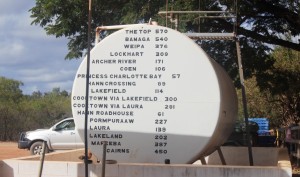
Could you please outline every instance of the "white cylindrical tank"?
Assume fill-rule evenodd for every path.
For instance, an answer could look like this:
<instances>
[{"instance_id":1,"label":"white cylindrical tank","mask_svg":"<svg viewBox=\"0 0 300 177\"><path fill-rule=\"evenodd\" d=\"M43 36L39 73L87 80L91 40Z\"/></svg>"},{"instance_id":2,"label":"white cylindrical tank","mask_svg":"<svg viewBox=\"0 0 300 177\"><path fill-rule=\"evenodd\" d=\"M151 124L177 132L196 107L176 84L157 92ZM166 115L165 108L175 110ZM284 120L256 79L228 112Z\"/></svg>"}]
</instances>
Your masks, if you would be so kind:
<instances>
[{"instance_id":1,"label":"white cylindrical tank","mask_svg":"<svg viewBox=\"0 0 300 177\"><path fill-rule=\"evenodd\" d=\"M101 159L103 150L103 141L108 141L106 158L122 162L145 163L164 163L168 161L172 163L191 163L203 156L212 152L226 141L232 130L237 116L237 101L235 89L226 72L214 61L208 57L205 53L195 42L179 32L162 26L136 25L118 31L105 38L92 49L90 61L90 75L86 76L86 57L82 62L75 77L72 94L72 109L76 125L82 139L84 139L85 101L86 78L89 77L88 118L88 145L94 155Z\"/></svg>"}]
</instances>

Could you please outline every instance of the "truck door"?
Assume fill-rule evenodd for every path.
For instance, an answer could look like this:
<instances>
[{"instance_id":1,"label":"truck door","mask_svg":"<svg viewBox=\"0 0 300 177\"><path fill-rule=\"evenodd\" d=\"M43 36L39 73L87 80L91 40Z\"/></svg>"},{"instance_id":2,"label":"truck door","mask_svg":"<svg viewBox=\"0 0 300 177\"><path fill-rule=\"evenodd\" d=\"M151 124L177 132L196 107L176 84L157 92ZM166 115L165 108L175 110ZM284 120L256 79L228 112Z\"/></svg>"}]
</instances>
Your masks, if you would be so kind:
<instances>
[{"instance_id":1,"label":"truck door","mask_svg":"<svg viewBox=\"0 0 300 177\"><path fill-rule=\"evenodd\" d=\"M56 150L59 149L75 149L76 147L76 134L78 134L78 133L75 129L75 124L73 119L68 119L66 120L61 122L54 127L53 128L53 129L50 136L50 142L52 149Z\"/></svg>"}]
</instances>

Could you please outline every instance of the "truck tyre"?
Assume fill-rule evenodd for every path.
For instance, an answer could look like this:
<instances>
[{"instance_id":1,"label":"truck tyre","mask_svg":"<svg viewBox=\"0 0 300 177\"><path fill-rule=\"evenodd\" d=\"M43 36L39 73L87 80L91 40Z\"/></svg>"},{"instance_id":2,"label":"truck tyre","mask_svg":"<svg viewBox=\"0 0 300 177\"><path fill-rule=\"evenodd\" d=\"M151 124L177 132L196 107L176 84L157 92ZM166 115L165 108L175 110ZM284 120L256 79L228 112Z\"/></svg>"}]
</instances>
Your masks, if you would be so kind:
<instances>
[{"instance_id":1,"label":"truck tyre","mask_svg":"<svg viewBox=\"0 0 300 177\"><path fill-rule=\"evenodd\" d=\"M38 142L34 142L31 146L30 149L30 153L33 155L41 155L43 151L42 146L43 148L43 142L41 141L36 141ZM48 153L49 151L47 146L46 145L45 153Z\"/></svg>"}]
</instances>

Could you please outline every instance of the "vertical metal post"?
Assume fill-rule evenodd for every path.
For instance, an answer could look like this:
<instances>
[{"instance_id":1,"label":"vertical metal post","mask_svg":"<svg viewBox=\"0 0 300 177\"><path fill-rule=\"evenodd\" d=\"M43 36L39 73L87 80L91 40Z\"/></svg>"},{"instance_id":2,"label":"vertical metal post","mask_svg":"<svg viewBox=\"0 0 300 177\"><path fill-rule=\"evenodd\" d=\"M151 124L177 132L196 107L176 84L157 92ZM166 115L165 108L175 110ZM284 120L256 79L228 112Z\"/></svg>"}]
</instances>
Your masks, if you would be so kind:
<instances>
[{"instance_id":1,"label":"vertical metal post","mask_svg":"<svg viewBox=\"0 0 300 177\"><path fill-rule=\"evenodd\" d=\"M85 165L85 177L88 177L88 142L87 138L88 138L87 134L88 134L87 130L88 122L88 106L89 88L89 78L90 77L86 77L86 91L85 108L85 124L84 128L85 144L85 157L84 161ZM91 8L92 0L89 0L88 13L88 30L87 55L87 59L86 63L87 65L86 72L87 76L91 75L90 74L90 47L91 41L90 37L91 29Z\"/></svg>"},{"instance_id":2,"label":"vertical metal post","mask_svg":"<svg viewBox=\"0 0 300 177\"><path fill-rule=\"evenodd\" d=\"M253 162L252 147L250 137L249 123L248 118L247 104L246 95L244 80L243 71L241 55L240 47L238 39L236 37L236 46L237 54L238 64L240 80L242 93L242 100L243 104L244 116L246 128L246 136L248 147L249 162L250 166L253 166Z\"/></svg>"},{"instance_id":3,"label":"vertical metal post","mask_svg":"<svg viewBox=\"0 0 300 177\"><path fill-rule=\"evenodd\" d=\"M166 20L165 24L167 28L168 26L168 0L166 0L166 16L165 19L166 17L165 21Z\"/></svg>"},{"instance_id":4,"label":"vertical metal post","mask_svg":"<svg viewBox=\"0 0 300 177\"><path fill-rule=\"evenodd\" d=\"M233 31L236 35L237 33L237 25L238 17L237 19L238 15L238 10L237 5L238 7L237 2L237 0L234 0L233 4L234 3L233 7L234 5L235 18L236 16L235 21L235 22L233 26Z\"/></svg>"},{"instance_id":5,"label":"vertical metal post","mask_svg":"<svg viewBox=\"0 0 300 177\"><path fill-rule=\"evenodd\" d=\"M102 172L101 177L105 177L105 172L106 158L106 153L107 141L103 141L103 153L102 157L103 155L102 160Z\"/></svg>"},{"instance_id":6,"label":"vertical metal post","mask_svg":"<svg viewBox=\"0 0 300 177\"><path fill-rule=\"evenodd\" d=\"M198 14L198 31L200 34L201 30L201 14ZM198 0L198 11L201 11L201 5L200 0Z\"/></svg>"},{"instance_id":7,"label":"vertical metal post","mask_svg":"<svg viewBox=\"0 0 300 177\"><path fill-rule=\"evenodd\" d=\"M41 177L42 175L44 161L45 155L47 144L47 142L45 141L43 141L42 150L42 152L40 160L39 173L38 177Z\"/></svg>"},{"instance_id":8,"label":"vertical metal post","mask_svg":"<svg viewBox=\"0 0 300 177\"><path fill-rule=\"evenodd\" d=\"M293 145L297 147L296 157L297 161L296 159L297 163L296 166L299 167L300 165L300 158L299 160L300 156L300 144L298 142ZM297 129L297 137L295 139L298 141L300 137L299 134L300 136L299 132L300 133L299 129Z\"/></svg>"},{"instance_id":9,"label":"vertical metal post","mask_svg":"<svg viewBox=\"0 0 300 177\"><path fill-rule=\"evenodd\" d=\"M279 147L280 146L279 142L280 143L279 130L279 129L274 130L276 131L276 147Z\"/></svg>"},{"instance_id":10,"label":"vertical metal post","mask_svg":"<svg viewBox=\"0 0 300 177\"><path fill-rule=\"evenodd\" d=\"M238 65L240 79L242 94L242 98L244 115L246 130L246 137L247 141L248 149L249 162L250 166L253 166L253 162L252 147L250 137L249 123L248 118L247 103L246 96L246 92L245 88L243 70L242 61L240 47L239 41L236 35L237 34L238 20L238 4L237 0L234 0L234 5L236 21L235 19L234 29L236 46L237 53Z\"/></svg>"}]
</instances>

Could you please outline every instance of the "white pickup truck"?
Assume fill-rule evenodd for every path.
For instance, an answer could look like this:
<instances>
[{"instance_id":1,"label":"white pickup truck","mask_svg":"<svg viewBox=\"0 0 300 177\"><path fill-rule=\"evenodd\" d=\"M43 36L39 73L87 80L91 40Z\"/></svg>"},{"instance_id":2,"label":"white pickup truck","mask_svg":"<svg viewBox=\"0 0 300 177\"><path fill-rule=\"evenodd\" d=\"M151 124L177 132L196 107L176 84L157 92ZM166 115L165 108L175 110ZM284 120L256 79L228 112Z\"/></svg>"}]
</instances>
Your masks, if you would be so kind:
<instances>
[{"instance_id":1,"label":"white pickup truck","mask_svg":"<svg viewBox=\"0 0 300 177\"><path fill-rule=\"evenodd\" d=\"M42 147L43 141L47 141L47 145L46 152L57 150L66 150L70 149L83 148L84 144L79 135L75 127L74 119L72 118L67 118L57 123L49 129L38 129L34 131L22 132L18 143L18 148L23 149L29 149L32 155L41 154L42 152Z\"/></svg>"}]
</instances>

